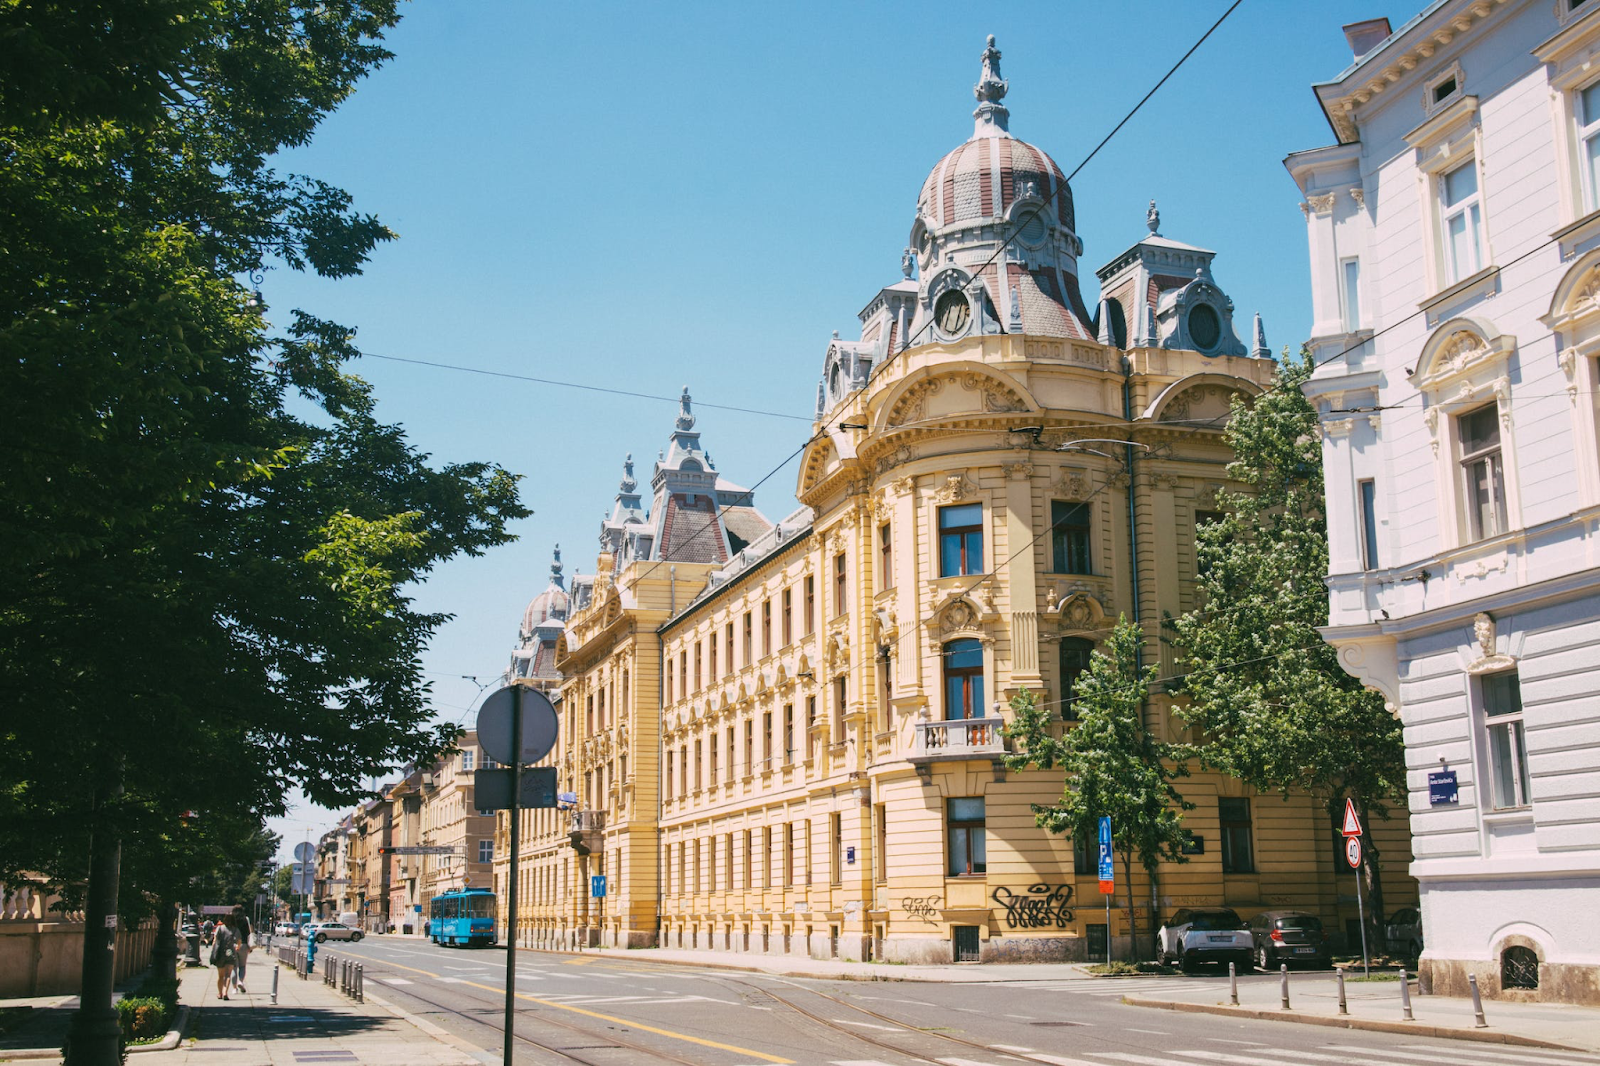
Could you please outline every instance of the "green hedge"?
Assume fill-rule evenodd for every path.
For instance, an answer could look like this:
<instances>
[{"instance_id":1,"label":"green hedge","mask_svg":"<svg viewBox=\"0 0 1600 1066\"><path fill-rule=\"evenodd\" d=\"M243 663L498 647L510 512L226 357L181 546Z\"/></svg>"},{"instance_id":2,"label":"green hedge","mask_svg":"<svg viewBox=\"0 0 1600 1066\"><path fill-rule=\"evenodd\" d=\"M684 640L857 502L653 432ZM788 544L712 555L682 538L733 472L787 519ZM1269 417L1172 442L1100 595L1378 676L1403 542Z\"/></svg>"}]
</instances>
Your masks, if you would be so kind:
<instances>
[{"instance_id":1,"label":"green hedge","mask_svg":"<svg viewBox=\"0 0 1600 1066\"><path fill-rule=\"evenodd\" d=\"M178 997L178 982L152 973L143 980L135 992L118 1000L116 1006L124 1042L146 1042L160 1038L167 1032L176 1014Z\"/></svg>"}]
</instances>

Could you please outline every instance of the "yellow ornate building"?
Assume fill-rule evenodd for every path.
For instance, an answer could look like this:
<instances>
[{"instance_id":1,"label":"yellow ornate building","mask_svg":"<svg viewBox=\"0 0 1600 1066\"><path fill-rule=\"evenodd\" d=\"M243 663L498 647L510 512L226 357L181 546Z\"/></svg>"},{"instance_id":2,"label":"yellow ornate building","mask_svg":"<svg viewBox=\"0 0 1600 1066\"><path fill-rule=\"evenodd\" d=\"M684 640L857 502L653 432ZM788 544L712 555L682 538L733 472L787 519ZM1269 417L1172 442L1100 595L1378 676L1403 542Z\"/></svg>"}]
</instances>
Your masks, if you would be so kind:
<instances>
[{"instance_id":1,"label":"yellow ornate building","mask_svg":"<svg viewBox=\"0 0 1600 1066\"><path fill-rule=\"evenodd\" d=\"M1080 297L1074 204L1059 167L1042 151L1011 136L993 39L984 56L973 136L937 163L920 193L902 280L881 290L861 312L861 340L830 343L797 489L801 510L774 525L759 519L748 493L723 483L698 445L687 397L645 513L629 471L603 534L598 578L576 580L572 615L559 642L561 740L552 758L577 808L525 815L528 943L554 946L596 942L906 961L1081 959L1127 949L1126 910L1113 910L1108 931L1089 848L1035 827L1030 805L1060 795L1060 773L1005 771L1007 700L1026 687L1070 722L1071 681L1120 613L1142 625L1163 677L1175 672L1160 621L1195 607L1194 527L1213 509L1230 455L1220 438L1232 397L1259 394L1274 370L1257 321L1253 349L1235 336L1231 302L1211 276L1212 252L1164 237L1152 203L1145 236L1098 272L1103 301L1091 316ZM1255 797L1237 781L1202 771L1181 782L1193 843L1186 863L1162 866L1153 886L1135 869L1140 931L1180 906L1291 907L1319 914L1335 931L1356 912L1352 878L1337 867L1336 832L1309 798ZM1379 829L1390 905L1415 898L1403 822ZM1178 739L1166 694L1151 697L1146 727ZM588 891L595 873L609 875L604 910Z\"/></svg>"}]
</instances>

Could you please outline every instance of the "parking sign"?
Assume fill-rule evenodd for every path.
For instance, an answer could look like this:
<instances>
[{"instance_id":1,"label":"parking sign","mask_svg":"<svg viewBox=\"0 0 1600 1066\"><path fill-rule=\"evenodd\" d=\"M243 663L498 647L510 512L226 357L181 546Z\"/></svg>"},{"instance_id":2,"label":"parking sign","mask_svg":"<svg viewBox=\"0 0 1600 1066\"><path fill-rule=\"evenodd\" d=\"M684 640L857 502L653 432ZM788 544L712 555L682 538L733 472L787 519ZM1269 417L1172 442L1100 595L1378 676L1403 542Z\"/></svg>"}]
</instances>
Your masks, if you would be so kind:
<instances>
[{"instance_id":1,"label":"parking sign","mask_svg":"<svg viewBox=\"0 0 1600 1066\"><path fill-rule=\"evenodd\" d=\"M1109 816L1103 816L1099 818L1098 831L1098 875L1101 893L1108 895L1114 893L1114 873L1112 855L1112 839L1111 820Z\"/></svg>"}]
</instances>

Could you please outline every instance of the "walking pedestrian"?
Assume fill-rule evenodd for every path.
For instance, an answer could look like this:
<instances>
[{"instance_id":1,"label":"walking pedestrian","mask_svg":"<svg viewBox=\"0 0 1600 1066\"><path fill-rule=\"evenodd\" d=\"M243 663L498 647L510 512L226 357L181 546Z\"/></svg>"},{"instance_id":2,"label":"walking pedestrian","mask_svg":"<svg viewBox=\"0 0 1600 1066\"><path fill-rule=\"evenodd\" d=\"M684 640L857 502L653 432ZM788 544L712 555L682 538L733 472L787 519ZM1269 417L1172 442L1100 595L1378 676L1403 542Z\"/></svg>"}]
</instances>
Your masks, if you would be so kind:
<instances>
[{"instance_id":1,"label":"walking pedestrian","mask_svg":"<svg viewBox=\"0 0 1600 1066\"><path fill-rule=\"evenodd\" d=\"M241 906L235 906L233 913L233 924L239 939L238 957L233 976L234 987L241 993L245 993L245 978L248 959L253 949L251 925Z\"/></svg>"},{"instance_id":2,"label":"walking pedestrian","mask_svg":"<svg viewBox=\"0 0 1600 1066\"><path fill-rule=\"evenodd\" d=\"M229 1000L228 990L234 969L238 962L240 955L237 932L231 927L231 916L223 919L215 925L210 961L216 969L218 999Z\"/></svg>"}]
</instances>

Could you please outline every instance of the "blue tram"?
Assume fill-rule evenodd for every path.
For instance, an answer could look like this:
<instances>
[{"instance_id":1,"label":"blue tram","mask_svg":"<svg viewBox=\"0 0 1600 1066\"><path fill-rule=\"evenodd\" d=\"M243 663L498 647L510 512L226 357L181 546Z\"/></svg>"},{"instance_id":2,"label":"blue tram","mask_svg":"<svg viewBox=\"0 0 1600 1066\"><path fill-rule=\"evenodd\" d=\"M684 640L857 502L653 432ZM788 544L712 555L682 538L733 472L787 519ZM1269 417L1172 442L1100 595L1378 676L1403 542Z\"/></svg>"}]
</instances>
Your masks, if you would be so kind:
<instances>
[{"instance_id":1,"label":"blue tram","mask_svg":"<svg viewBox=\"0 0 1600 1066\"><path fill-rule=\"evenodd\" d=\"M462 946L493 945L496 941L496 920L497 902L494 893L485 889L466 889L453 891L434 897L431 902L428 929L429 938L436 944L447 946Z\"/></svg>"}]
</instances>

